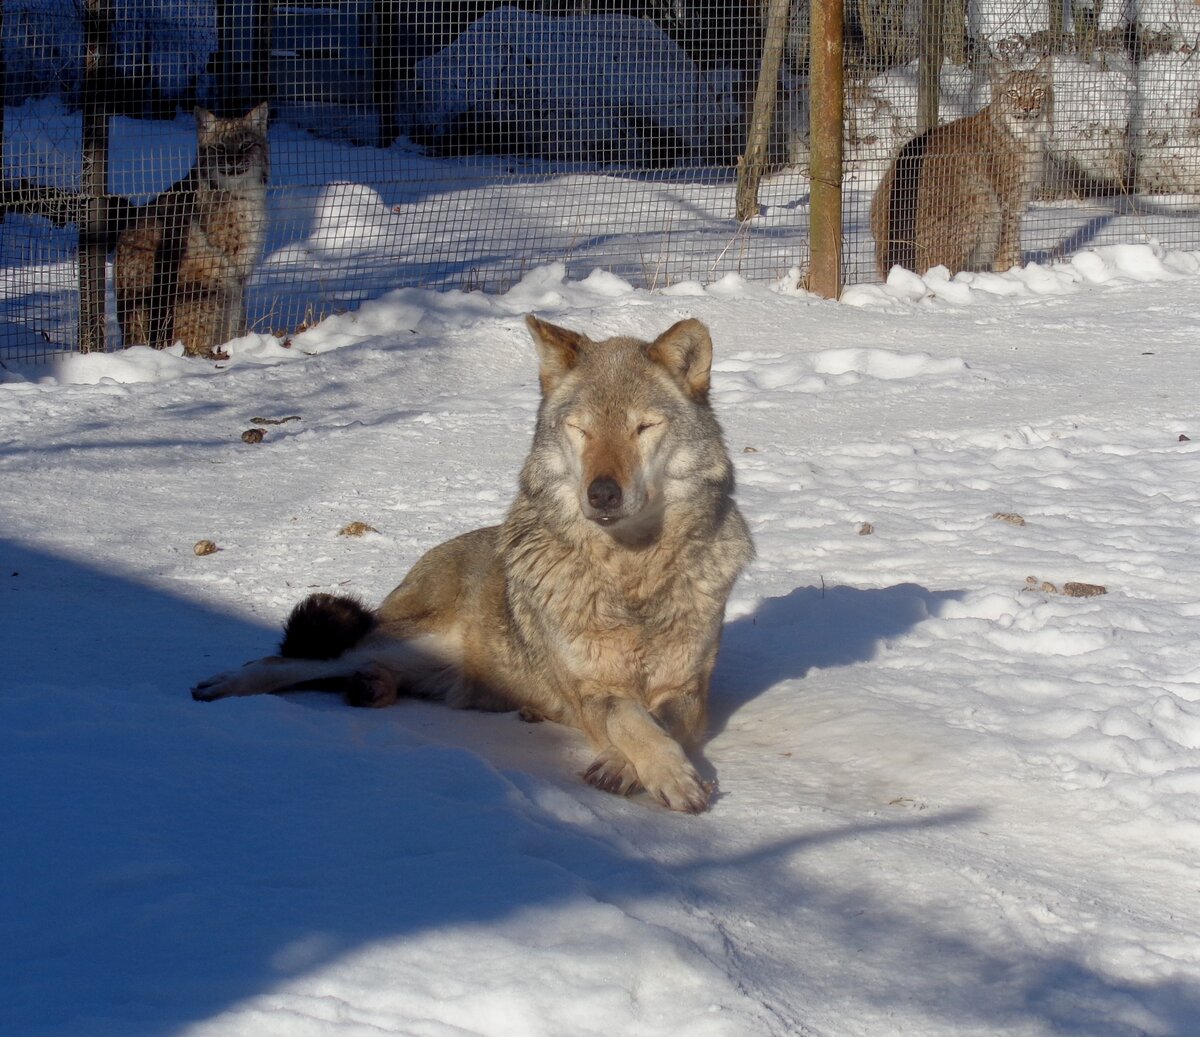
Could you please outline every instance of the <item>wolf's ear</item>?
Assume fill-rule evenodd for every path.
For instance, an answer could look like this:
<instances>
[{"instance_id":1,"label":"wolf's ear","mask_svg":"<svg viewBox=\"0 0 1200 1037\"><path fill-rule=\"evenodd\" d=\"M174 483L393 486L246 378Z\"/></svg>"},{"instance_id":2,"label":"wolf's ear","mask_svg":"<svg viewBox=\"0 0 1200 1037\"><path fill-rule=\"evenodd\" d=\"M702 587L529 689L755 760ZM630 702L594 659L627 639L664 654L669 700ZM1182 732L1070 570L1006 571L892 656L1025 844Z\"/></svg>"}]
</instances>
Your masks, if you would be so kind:
<instances>
[{"instance_id":1,"label":"wolf's ear","mask_svg":"<svg viewBox=\"0 0 1200 1037\"><path fill-rule=\"evenodd\" d=\"M712 343L709 331L703 323L693 317L679 322L668 329L647 347L646 354L649 359L665 368L690 397L698 401L706 400L709 388L712 358Z\"/></svg>"},{"instance_id":2,"label":"wolf's ear","mask_svg":"<svg viewBox=\"0 0 1200 1037\"><path fill-rule=\"evenodd\" d=\"M540 320L530 313L525 320L538 351L540 360L539 376L543 395L548 394L578 362L581 344L585 339L578 333Z\"/></svg>"}]
</instances>

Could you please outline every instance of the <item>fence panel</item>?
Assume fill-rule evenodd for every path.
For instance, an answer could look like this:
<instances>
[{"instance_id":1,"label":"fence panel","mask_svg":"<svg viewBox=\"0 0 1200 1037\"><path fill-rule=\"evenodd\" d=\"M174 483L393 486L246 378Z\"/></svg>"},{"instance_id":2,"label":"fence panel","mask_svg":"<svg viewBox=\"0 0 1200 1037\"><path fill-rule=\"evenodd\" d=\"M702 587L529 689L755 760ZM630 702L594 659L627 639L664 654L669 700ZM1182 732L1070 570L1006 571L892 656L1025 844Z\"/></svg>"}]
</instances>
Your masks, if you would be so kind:
<instances>
[{"instance_id":1,"label":"fence panel","mask_svg":"<svg viewBox=\"0 0 1200 1037\"><path fill-rule=\"evenodd\" d=\"M969 169L978 181L1001 156L1028 152L986 143L986 125L960 123L953 133L944 127L991 104L995 82L999 83L997 107L1004 108L1008 72L1043 67L1053 94L1052 116L1020 219L1019 256L1022 262L1056 260L1093 245L1153 241L1169 247L1197 248L1200 237L1200 10L1191 0L1036 0L857 0L855 42L848 52L846 227L848 279L869 280L885 275L877 264L869 209L878 185L903 146L931 125L931 111L944 129L910 147L896 169L901 192L890 195L903 231L916 219L917 266L947 254L950 226L937 230L937 211L964 235L973 210L962 202ZM966 268L982 265L977 254Z\"/></svg>"},{"instance_id":2,"label":"fence panel","mask_svg":"<svg viewBox=\"0 0 1200 1037\"><path fill-rule=\"evenodd\" d=\"M114 349L131 338L129 277L116 293L112 260L139 243L172 294L148 293L145 321L162 337L174 333L166 315L201 267L200 232L221 238L223 223L186 192L198 155L197 104L227 119L270 100L269 173L252 272L243 287L226 244L224 274L208 274L251 329L282 334L397 287L503 291L538 264L561 261L575 278L599 267L643 287L715 281L728 274L801 283L809 268L810 26L809 0L792 0L758 212L740 221L735 210L737 163L745 144L763 47L767 0L344 0L334 3L104 1L114 15L102 115L108 130L106 343ZM1042 176L1020 213L1022 260L1048 260L1096 243L1155 240L1172 247L1200 247L1200 15L1192 0L846 0L842 266L846 282L879 279L870 219L871 198L901 147L934 118L943 124L983 108L1000 64L1029 69L1047 55L1055 102ZM79 221L85 208L85 10L97 0L5 0L0 36L4 57L0 234L0 359L30 358L79 345Z\"/></svg>"}]
</instances>

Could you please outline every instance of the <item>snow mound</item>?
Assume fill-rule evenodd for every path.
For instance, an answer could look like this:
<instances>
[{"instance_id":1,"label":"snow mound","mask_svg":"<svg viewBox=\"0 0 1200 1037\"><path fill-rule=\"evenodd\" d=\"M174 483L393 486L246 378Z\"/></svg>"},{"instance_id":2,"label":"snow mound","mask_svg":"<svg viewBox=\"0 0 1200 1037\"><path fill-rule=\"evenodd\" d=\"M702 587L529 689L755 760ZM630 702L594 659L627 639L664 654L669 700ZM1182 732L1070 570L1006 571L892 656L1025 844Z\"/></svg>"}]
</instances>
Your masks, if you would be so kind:
<instances>
[{"instance_id":1,"label":"snow mound","mask_svg":"<svg viewBox=\"0 0 1200 1037\"><path fill-rule=\"evenodd\" d=\"M913 305L939 303L963 306L978 303L990 297L1038 298L1066 294L1097 285L1171 280L1195 275L1200 269L1200 251L1173 251L1154 244L1125 244L1098 247L1077 253L1065 262L1033 263L1001 273L963 271L951 277L945 267L935 267L922 276L899 267L893 268L885 284L854 284L843 291L841 303L856 307L895 309Z\"/></svg>"}]
</instances>

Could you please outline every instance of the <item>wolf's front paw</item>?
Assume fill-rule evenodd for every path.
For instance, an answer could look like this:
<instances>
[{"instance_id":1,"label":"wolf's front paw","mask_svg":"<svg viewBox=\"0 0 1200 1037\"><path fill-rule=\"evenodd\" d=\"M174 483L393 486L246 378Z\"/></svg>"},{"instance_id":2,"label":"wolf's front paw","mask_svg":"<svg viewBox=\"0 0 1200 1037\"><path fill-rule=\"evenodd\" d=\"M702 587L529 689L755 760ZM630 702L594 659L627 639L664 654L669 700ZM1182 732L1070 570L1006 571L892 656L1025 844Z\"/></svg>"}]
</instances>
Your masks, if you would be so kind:
<instances>
[{"instance_id":1,"label":"wolf's front paw","mask_svg":"<svg viewBox=\"0 0 1200 1037\"><path fill-rule=\"evenodd\" d=\"M707 809L712 786L702 781L692 765L686 759L676 760L662 760L643 768L640 774L641 781L647 791L663 805L672 810L689 813L700 813Z\"/></svg>"},{"instance_id":2,"label":"wolf's front paw","mask_svg":"<svg viewBox=\"0 0 1200 1037\"><path fill-rule=\"evenodd\" d=\"M583 774L584 781L599 789L621 795L629 795L642 787L637 772L626 756L614 746L610 746L601 752Z\"/></svg>"},{"instance_id":3,"label":"wolf's front paw","mask_svg":"<svg viewBox=\"0 0 1200 1037\"><path fill-rule=\"evenodd\" d=\"M238 673L234 672L225 672L211 677L200 682L191 689L192 698L197 701L213 701L224 698L238 695L237 684Z\"/></svg>"}]
</instances>

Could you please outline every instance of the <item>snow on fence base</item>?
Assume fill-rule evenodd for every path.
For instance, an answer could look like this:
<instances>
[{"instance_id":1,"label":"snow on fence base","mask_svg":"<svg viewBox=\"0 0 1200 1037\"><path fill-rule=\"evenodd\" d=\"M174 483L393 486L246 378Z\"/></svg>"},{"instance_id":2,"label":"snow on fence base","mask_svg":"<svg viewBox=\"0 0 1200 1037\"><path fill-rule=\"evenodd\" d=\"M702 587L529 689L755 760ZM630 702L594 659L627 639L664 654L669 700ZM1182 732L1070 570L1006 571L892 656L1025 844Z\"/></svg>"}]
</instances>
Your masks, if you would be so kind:
<instances>
[{"instance_id":1,"label":"snow on fence base","mask_svg":"<svg viewBox=\"0 0 1200 1037\"><path fill-rule=\"evenodd\" d=\"M117 5L110 74L109 190L126 204L145 202L188 173L196 155L191 106L221 107L270 81L273 118L266 249L247 291L250 328L287 334L398 286L503 291L539 264L560 260L576 278L597 267L646 287L714 282L731 273L772 282L809 267L809 20L805 3L792 3L768 177L759 190L759 214L742 223L735 216L735 163L744 143L763 35L762 6L742 0L464 1L402 5L398 21L377 18L380 5L363 0L336 6L256 2L232 24L220 21L230 5ZM986 102L992 60L1026 65L1052 51L1056 105L1046 180L1023 218L1022 259L1044 263L1092 246L1146 241L1182 249L1200 245L1200 83L1193 51L1200 19L1191 3L1150 0L1119 11L1071 4L1061 27L1033 0L945 4L939 107L942 122L973 112ZM81 190L82 29L76 5L66 0L17 0L4 6L3 218L0 222L0 358L30 357L78 345L77 228L13 200L16 182L71 198ZM867 213L872 193L891 155L918 130L920 2L890 0L879 5L846 5L846 112L842 266L847 284L876 281ZM122 344L110 290L105 331L109 349ZM269 47L249 34L271 25ZM234 45L244 67L220 57Z\"/></svg>"}]
</instances>

